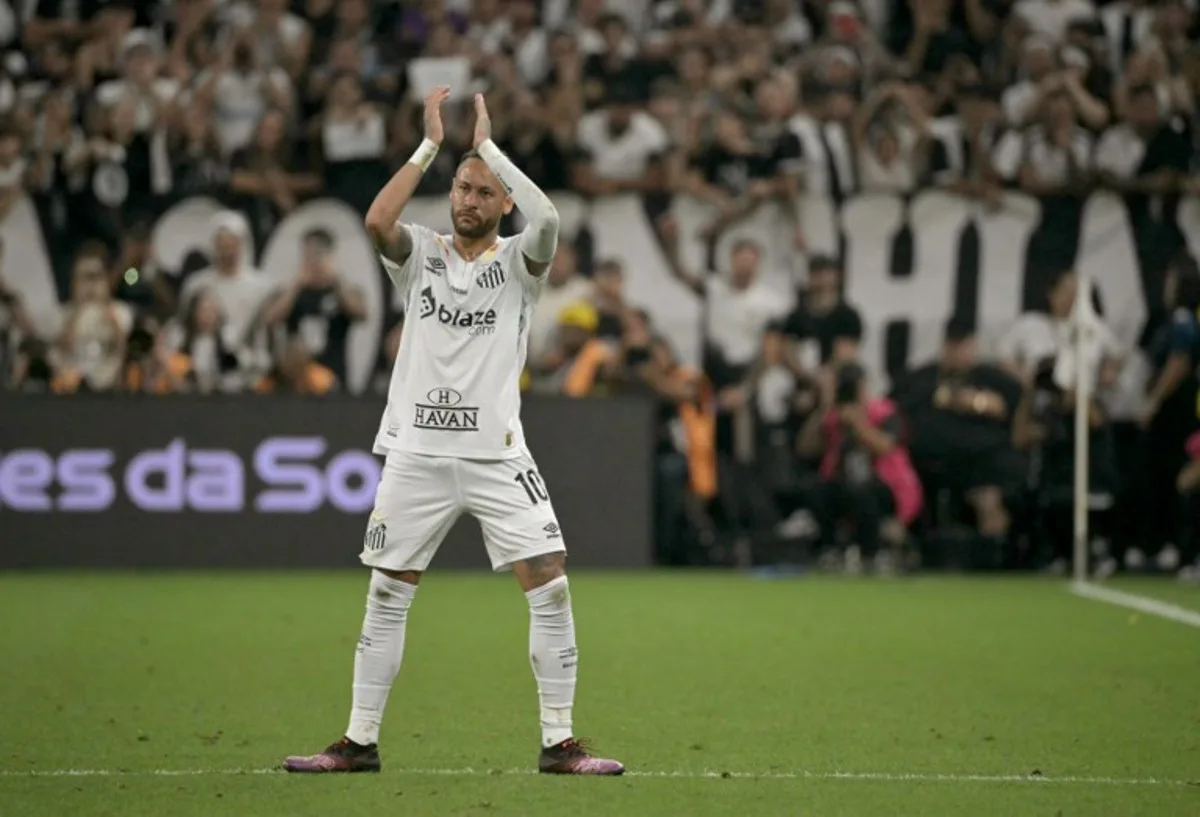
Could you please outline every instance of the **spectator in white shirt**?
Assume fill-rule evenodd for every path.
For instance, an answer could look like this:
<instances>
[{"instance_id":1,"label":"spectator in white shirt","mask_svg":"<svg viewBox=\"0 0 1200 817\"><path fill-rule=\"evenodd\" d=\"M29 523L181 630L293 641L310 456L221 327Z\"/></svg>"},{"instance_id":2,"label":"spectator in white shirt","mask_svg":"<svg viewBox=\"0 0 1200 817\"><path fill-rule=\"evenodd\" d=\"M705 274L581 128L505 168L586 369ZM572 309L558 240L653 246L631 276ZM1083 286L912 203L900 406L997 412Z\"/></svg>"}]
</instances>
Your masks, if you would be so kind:
<instances>
[{"instance_id":1,"label":"spectator in white shirt","mask_svg":"<svg viewBox=\"0 0 1200 817\"><path fill-rule=\"evenodd\" d=\"M665 170L662 159L671 144L666 132L657 119L635 107L633 92L618 87L606 108L584 115L579 122L577 133L578 158L574 168L575 187L587 195L595 196L634 192L659 192L665 184Z\"/></svg>"},{"instance_id":2,"label":"spectator in white shirt","mask_svg":"<svg viewBox=\"0 0 1200 817\"><path fill-rule=\"evenodd\" d=\"M226 336L232 347L251 346L255 365L264 370L269 364L266 354L265 334L262 330L262 316L275 287L246 258L246 239L249 234L249 226L241 215L230 211L216 217L213 244L213 266L189 276L183 288L180 301L181 313L190 314L191 302L201 292L208 291L214 295L224 315Z\"/></svg>"},{"instance_id":3,"label":"spectator in white shirt","mask_svg":"<svg viewBox=\"0 0 1200 817\"><path fill-rule=\"evenodd\" d=\"M1107 186L1125 193L1170 193L1176 190L1188 171L1192 148L1186 125L1180 117L1163 118L1154 86L1144 85L1131 89L1126 100L1125 121L1111 127L1101 137L1097 146L1095 160L1101 181Z\"/></svg>"},{"instance_id":4,"label":"spectator in white shirt","mask_svg":"<svg viewBox=\"0 0 1200 817\"><path fill-rule=\"evenodd\" d=\"M96 91L96 100L102 106L110 108L123 99L132 98L136 103L135 126L137 133L149 132L163 118L179 91L179 84L175 79L159 76L160 64L158 45L152 33L145 30L135 30L128 35L122 45L121 58L122 78L101 84Z\"/></svg>"},{"instance_id":5,"label":"spectator in white shirt","mask_svg":"<svg viewBox=\"0 0 1200 817\"><path fill-rule=\"evenodd\" d=\"M1002 178L1032 195L1068 194L1080 190L1091 179L1093 138L1078 124L1074 104L1068 92L1058 89L1043 100L1043 112L1040 123L1020 131L1011 131L1004 136L997 148L995 160L996 170Z\"/></svg>"},{"instance_id":6,"label":"spectator in white shirt","mask_svg":"<svg viewBox=\"0 0 1200 817\"><path fill-rule=\"evenodd\" d=\"M1152 36L1156 15L1157 0L1119 0L1109 3L1100 10L1100 18L1108 43L1109 66L1114 74L1119 74L1127 56L1139 48Z\"/></svg>"},{"instance_id":7,"label":"spectator in white shirt","mask_svg":"<svg viewBox=\"0 0 1200 817\"><path fill-rule=\"evenodd\" d=\"M915 190L921 174L927 166L929 141L928 118L914 87L890 82L876 90L861 107L855 116L854 131L859 185L863 191L906 193Z\"/></svg>"},{"instance_id":8,"label":"spectator in white shirt","mask_svg":"<svg viewBox=\"0 0 1200 817\"><path fill-rule=\"evenodd\" d=\"M1131 89L1149 85L1153 90L1161 112L1165 115L1192 113L1194 105L1190 90L1182 77L1171 75L1165 53L1156 45L1151 45L1131 54L1115 88L1114 104L1119 115L1126 115Z\"/></svg>"},{"instance_id":9,"label":"spectator in white shirt","mask_svg":"<svg viewBox=\"0 0 1200 817\"><path fill-rule=\"evenodd\" d=\"M290 111L292 100L292 86L286 71L278 67L264 67L254 43L244 30L222 50L217 67L201 74L198 78L197 100L204 104L211 104L215 115L215 127L223 149L227 155L247 146L265 112L270 108Z\"/></svg>"},{"instance_id":10,"label":"spectator in white shirt","mask_svg":"<svg viewBox=\"0 0 1200 817\"><path fill-rule=\"evenodd\" d=\"M530 322L529 343L529 360L531 369L539 370L549 355L555 351L559 313L569 304L590 300L593 288L591 283L578 274L576 252L570 243L564 242L559 245L537 306Z\"/></svg>"},{"instance_id":11,"label":"spectator in white shirt","mask_svg":"<svg viewBox=\"0 0 1200 817\"><path fill-rule=\"evenodd\" d=\"M507 44L512 51L523 80L529 87L537 87L545 79L549 69L549 42L547 32L537 25L537 7L532 0L512 0L507 5L507 17L509 25Z\"/></svg>"},{"instance_id":12,"label":"spectator in white shirt","mask_svg":"<svg viewBox=\"0 0 1200 817\"><path fill-rule=\"evenodd\" d=\"M1033 36L1026 39L1023 45L1020 66L1020 79L1005 90L1000 100L1007 120L1010 125L1021 126L1032 122L1036 117L1040 96L1039 89L1047 78L1058 69L1054 42L1045 37Z\"/></svg>"},{"instance_id":13,"label":"spectator in white shirt","mask_svg":"<svg viewBox=\"0 0 1200 817\"><path fill-rule=\"evenodd\" d=\"M678 253L678 227L671 219L662 219L658 225L670 269L677 280L705 302L704 337L706 348L705 369L715 386L723 390L720 399L724 409L734 410L744 405L750 393L743 382L757 362L767 328L787 314L792 304L760 279L761 249L751 240L738 240L730 253L728 274L698 274L686 268Z\"/></svg>"},{"instance_id":14,"label":"spectator in white shirt","mask_svg":"<svg viewBox=\"0 0 1200 817\"><path fill-rule=\"evenodd\" d=\"M307 66L312 44L312 31L304 19L288 11L288 0L257 0L253 3L239 3L230 10L229 18L236 29L251 36L265 64L281 66L291 77L298 77Z\"/></svg>"},{"instance_id":15,"label":"spectator in white shirt","mask_svg":"<svg viewBox=\"0 0 1200 817\"><path fill-rule=\"evenodd\" d=\"M73 392L80 388L100 392L118 388L133 316L128 305L112 299L107 272L105 252L101 246L89 245L80 250L73 269L72 298L62 311L62 329L50 356L55 370L55 390L59 392Z\"/></svg>"},{"instance_id":16,"label":"spectator in white shirt","mask_svg":"<svg viewBox=\"0 0 1200 817\"><path fill-rule=\"evenodd\" d=\"M1039 367L1051 359L1061 363L1065 361L1069 370L1073 371L1077 351L1074 347L1072 314L1078 291L1078 278L1072 270L1066 270L1059 273L1049 286L1047 293L1048 310L1024 312L999 342L996 354L1002 366L1025 383L1030 384ZM1097 324L1093 342L1084 349L1084 359L1087 370L1101 389L1108 389L1117 382L1123 363L1124 349L1110 328L1101 321Z\"/></svg>"},{"instance_id":17,"label":"spectator in white shirt","mask_svg":"<svg viewBox=\"0 0 1200 817\"><path fill-rule=\"evenodd\" d=\"M466 33L467 39L477 46L482 54L487 55L495 54L502 49L509 34L509 23L503 12L500 0L475 0L471 6L469 16L469 27Z\"/></svg>"}]
</instances>

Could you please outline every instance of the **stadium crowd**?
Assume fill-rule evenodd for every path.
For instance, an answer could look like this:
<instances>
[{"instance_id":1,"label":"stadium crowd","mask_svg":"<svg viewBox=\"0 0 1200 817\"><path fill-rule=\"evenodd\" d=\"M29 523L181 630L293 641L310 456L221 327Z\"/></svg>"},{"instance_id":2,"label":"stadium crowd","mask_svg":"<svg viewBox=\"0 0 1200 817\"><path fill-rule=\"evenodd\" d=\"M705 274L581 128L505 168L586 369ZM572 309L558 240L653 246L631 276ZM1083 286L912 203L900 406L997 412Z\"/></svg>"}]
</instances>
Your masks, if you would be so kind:
<instances>
[{"instance_id":1,"label":"stadium crowd","mask_svg":"<svg viewBox=\"0 0 1200 817\"><path fill-rule=\"evenodd\" d=\"M621 263L594 257L585 235L561 247L532 326L526 388L579 397L637 389L660 398L659 541L664 561L753 560L744 551L816 537L853 568L861 561L889 571L910 530L966 519L940 556L979 566L1062 564L1062 519L1070 520L1070 393L1059 374L1077 282L1069 271L1055 276L1044 311L1024 315L999 344L998 361L980 361L971 320L948 315L942 356L896 381L891 398L871 394L856 360L863 318L842 296L840 259L810 252L797 197L938 187L998 207L1002 190L1016 188L1061 208L1099 186L1168 209L1200 186L1200 19L1192 0L203 0L0 0L0 224L25 195L34 203L53 267L62 316L52 330L33 324L14 271L0 268L0 377L10 390L56 392L334 392L344 387L349 330L365 314L364 293L332 263L333 234L318 227L305 233L303 258L290 286L272 287L242 250L262 245L280 220L315 195L340 199L359 212L420 142L420 97L436 83L455 87L445 142L420 191L444 193L471 135L470 93L487 92L497 141L542 188L590 198L637 193L655 224L672 270L704 303L705 356L696 370L681 364L644 311L626 297ZM1099 399L1094 412L1093 488L1107 500L1147 509L1107 559L1177 568L1196 558L1194 536L1177 528L1179 496L1200 489L1200 465L1190 465L1185 443L1194 430L1200 277L1189 258L1174 261L1144 349L1154 368L1140 425L1150 437L1147 494L1126 501L1113 431ZM754 242L738 242L718 274L688 268L668 209L678 194L711 202L719 216L703 231L712 242L768 202L784 204L795 252L808 256L808 281L791 307L759 285L761 254ZM203 193L230 208L213 223L212 253L170 270L153 254L150 225L171 203ZM1093 365L1100 396L1133 352L1104 332ZM401 341L404 315L390 309L379 339L379 384Z\"/></svg>"}]
</instances>

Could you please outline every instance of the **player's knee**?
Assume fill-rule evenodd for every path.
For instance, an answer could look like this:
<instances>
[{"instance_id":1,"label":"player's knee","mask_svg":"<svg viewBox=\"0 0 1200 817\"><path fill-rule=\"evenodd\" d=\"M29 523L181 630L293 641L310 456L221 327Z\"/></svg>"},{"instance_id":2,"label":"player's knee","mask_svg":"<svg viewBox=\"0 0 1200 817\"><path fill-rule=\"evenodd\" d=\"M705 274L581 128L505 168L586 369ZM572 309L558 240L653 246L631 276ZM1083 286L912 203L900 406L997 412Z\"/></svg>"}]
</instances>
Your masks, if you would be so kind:
<instances>
[{"instance_id":1,"label":"player's knee","mask_svg":"<svg viewBox=\"0 0 1200 817\"><path fill-rule=\"evenodd\" d=\"M422 573L419 571L397 571L379 568L373 568L379 573L391 579L404 582L415 586L419 584Z\"/></svg>"},{"instance_id":2,"label":"player's knee","mask_svg":"<svg viewBox=\"0 0 1200 817\"><path fill-rule=\"evenodd\" d=\"M547 585L555 580L566 576L566 560L565 553L558 552L536 556L516 562L513 566L514 571L523 589L528 592Z\"/></svg>"},{"instance_id":3,"label":"player's knee","mask_svg":"<svg viewBox=\"0 0 1200 817\"><path fill-rule=\"evenodd\" d=\"M568 578L563 575L547 583L526 592L526 596L529 606L532 626L535 633L558 637L570 637L573 632L573 623Z\"/></svg>"}]
</instances>

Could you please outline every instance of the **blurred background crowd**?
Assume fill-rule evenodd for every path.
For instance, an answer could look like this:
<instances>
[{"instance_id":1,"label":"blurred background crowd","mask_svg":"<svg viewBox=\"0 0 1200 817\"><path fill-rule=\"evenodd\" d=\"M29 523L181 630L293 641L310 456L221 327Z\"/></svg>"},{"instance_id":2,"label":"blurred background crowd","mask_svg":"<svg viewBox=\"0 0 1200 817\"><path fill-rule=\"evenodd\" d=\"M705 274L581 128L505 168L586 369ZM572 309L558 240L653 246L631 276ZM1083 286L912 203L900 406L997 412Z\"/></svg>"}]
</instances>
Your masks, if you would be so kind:
<instances>
[{"instance_id":1,"label":"blurred background crowd","mask_svg":"<svg viewBox=\"0 0 1200 817\"><path fill-rule=\"evenodd\" d=\"M841 258L812 250L797 200L940 188L993 208L1013 189L1066 211L1095 188L1112 190L1157 213L1200 189L1200 21L1194 0L207 0L0 0L0 225L19 201L33 203L61 307L49 322L31 316L20 270L0 266L0 376L8 390L54 392L338 392L346 387L348 337L367 312L368 291L335 262L336 233L317 224L304 231L294 274L284 282L258 274L255 253L289 214L314 197L338 199L360 213L420 142L420 97L435 84L452 85L446 143L422 185L421 195L443 194L471 137L470 95L487 92L497 141L546 191L569 191L587 201L639 196L673 273L702 302L703 356L688 367L625 287L638 270L596 255L585 229L562 244L532 327L526 389L575 397L631 392L650 393L660 402L659 558L671 563L778 561L806 542L846 569L894 570L915 558L970 567L1063 567L1071 503L1070 321L1078 280L1068 269L1054 275L1041 310L1023 315L984 362L971 319L948 314L940 358L893 380L889 398L873 394L857 360L864 318L843 296ZM1095 375L1091 504L1098 517L1097 565L1192 571L1196 553L1188 498L1200 480L1187 448L1195 427L1200 275L1185 251L1172 260L1141 349L1126 348L1102 326L1087 366ZM761 284L762 248L744 240L700 270L685 261L670 203L682 195L712 205L703 236L712 243L767 203L784 206L790 250L806 259L807 275L792 300ZM154 252L153 222L174 203L202 194L227 208L211 221L211 250L171 267ZM1135 423L1118 429L1106 414L1103 394L1135 354L1152 369ZM405 324L387 291L373 391L383 388ZM1144 456L1126 469L1131 439Z\"/></svg>"}]
</instances>

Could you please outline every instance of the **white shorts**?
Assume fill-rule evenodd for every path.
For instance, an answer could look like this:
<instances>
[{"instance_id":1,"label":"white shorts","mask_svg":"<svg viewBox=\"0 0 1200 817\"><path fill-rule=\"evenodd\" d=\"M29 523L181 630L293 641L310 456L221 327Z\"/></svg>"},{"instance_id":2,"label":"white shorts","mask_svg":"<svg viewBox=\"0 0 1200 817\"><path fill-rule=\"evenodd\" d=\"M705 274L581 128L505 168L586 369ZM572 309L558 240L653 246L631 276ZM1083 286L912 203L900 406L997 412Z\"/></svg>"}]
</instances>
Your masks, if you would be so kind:
<instances>
[{"instance_id":1,"label":"white shorts","mask_svg":"<svg viewBox=\"0 0 1200 817\"><path fill-rule=\"evenodd\" d=\"M478 519L493 570L505 570L514 562L549 553L566 551L563 538L548 494L531 455L527 451L514 459L485 461L423 455L395 450L386 456L360 558L365 566L396 571L425 571L448 532L464 511Z\"/></svg>"}]
</instances>

